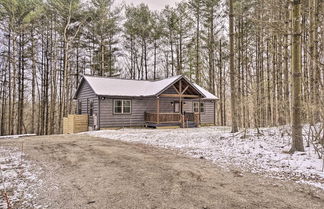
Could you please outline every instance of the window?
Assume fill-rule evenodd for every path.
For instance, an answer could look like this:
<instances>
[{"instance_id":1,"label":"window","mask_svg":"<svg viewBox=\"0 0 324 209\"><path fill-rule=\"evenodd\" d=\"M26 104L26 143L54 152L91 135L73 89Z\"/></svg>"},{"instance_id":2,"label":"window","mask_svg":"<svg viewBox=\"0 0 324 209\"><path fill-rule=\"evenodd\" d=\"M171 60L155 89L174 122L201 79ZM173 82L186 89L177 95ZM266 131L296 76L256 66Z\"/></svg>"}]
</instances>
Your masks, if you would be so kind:
<instances>
[{"instance_id":1,"label":"window","mask_svg":"<svg viewBox=\"0 0 324 209\"><path fill-rule=\"evenodd\" d=\"M114 100L114 113L117 114L131 114L131 100Z\"/></svg>"},{"instance_id":2,"label":"window","mask_svg":"<svg viewBox=\"0 0 324 209\"><path fill-rule=\"evenodd\" d=\"M90 101L89 106L89 110L88 114L91 116L93 116L93 101Z\"/></svg>"},{"instance_id":3,"label":"window","mask_svg":"<svg viewBox=\"0 0 324 209\"><path fill-rule=\"evenodd\" d=\"M180 103L178 102L174 102L174 111L175 113L179 113L180 111Z\"/></svg>"},{"instance_id":4,"label":"window","mask_svg":"<svg viewBox=\"0 0 324 209\"><path fill-rule=\"evenodd\" d=\"M82 101L78 101L77 114L82 114Z\"/></svg>"},{"instance_id":5,"label":"window","mask_svg":"<svg viewBox=\"0 0 324 209\"><path fill-rule=\"evenodd\" d=\"M200 103L200 112L205 112L204 103Z\"/></svg>"},{"instance_id":6,"label":"window","mask_svg":"<svg viewBox=\"0 0 324 209\"><path fill-rule=\"evenodd\" d=\"M198 102L194 102L193 105L193 111L195 112L199 112L198 105L199 107L199 103Z\"/></svg>"},{"instance_id":7,"label":"window","mask_svg":"<svg viewBox=\"0 0 324 209\"><path fill-rule=\"evenodd\" d=\"M194 112L197 112L195 113L199 112L199 108L198 110L199 106L199 102L194 102L193 104L193 108ZM205 103L200 103L200 112L204 112L205 111L204 104Z\"/></svg>"}]
</instances>

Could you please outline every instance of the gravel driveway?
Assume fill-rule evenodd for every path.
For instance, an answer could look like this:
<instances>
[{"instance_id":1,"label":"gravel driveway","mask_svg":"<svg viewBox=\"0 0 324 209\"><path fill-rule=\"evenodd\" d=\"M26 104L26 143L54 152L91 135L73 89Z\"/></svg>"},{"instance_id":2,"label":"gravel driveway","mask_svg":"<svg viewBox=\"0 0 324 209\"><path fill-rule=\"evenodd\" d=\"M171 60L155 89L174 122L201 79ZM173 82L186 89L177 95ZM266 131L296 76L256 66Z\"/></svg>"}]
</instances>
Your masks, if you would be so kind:
<instances>
[{"instance_id":1,"label":"gravel driveway","mask_svg":"<svg viewBox=\"0 0 324 209\"><path fill-rule=\"evenodd\" d=\"M324 208L324 195L322 191L309 186L262 177L257 174L245 173L235 170L226 171L203 159L194 159L186 157L174 151L156 148L146 145L97 138L85 135L60 135L56 136L33 137L11 140L0 140L0 146L13 147L21 147L22 141L24 145L25 158L42 169L39 179L43 181L41 187L36 188L37 197L33 201L42 208L107 208L111 209L118 208L146 209L161 208L169 209L173 208L180 209L262 208ZM19 205L14 205L14 208L19 208Z\"/></svg>"}]
</instances>

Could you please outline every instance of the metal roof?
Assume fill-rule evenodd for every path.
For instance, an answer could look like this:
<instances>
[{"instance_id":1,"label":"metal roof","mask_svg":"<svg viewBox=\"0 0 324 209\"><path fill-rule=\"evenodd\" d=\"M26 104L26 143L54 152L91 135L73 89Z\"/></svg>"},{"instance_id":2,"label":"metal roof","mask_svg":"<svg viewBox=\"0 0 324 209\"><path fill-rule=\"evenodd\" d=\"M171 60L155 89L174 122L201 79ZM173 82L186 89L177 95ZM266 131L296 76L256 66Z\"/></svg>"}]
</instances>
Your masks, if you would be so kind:
<instances>
[{"instance_id":1,"label":"metal roof","mask_svg":"<svg viewBox=\"0 0 324 209\"><path fill-rule=\"evenodd\" d=\"M106 77L88 76L83 76L83 79L88 82L88 83L96 95L103 96L110 96L133 97L142 97L157 96L173 84L183 78L189 83L200 93L205 97L203 99L217 100L217 97L212 94L205 89L198 85L191 82L182 75L178 75L161 80L154 81L140 80L133 80L113 78ZM76 97L80 86L79 87L74 97Z\"/></svg>"}]
</instances>

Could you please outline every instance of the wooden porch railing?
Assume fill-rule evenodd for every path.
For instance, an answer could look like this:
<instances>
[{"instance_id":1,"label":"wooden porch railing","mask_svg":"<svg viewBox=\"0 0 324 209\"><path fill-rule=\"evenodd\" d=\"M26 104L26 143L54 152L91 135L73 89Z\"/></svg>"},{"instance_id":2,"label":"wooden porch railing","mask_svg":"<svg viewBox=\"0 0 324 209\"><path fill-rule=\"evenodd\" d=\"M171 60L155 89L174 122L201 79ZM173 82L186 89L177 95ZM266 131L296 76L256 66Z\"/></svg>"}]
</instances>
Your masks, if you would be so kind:
<instances>
[{"instance_id":1,"label":"wooden porch railing","mask_svg":"<svg viewBox=\"0 0 324 209\"><path fill-rule=\"evenodd\" d=\"M187 111L184 115L184 119L186 123L186 121L191 121L197 123L195 124L199 124L199 113L187 113Z\"/></svg>"},{"instance_id":2,"label":"wooden porch railing","mask_svg":"<svg viewBox=\"0 0 324 209\"><path fill-rule=\"evenodd\" d=\"M146 122L158 123L168 123L181 122L181 115L178 113L160 113L158 118L158 113L149 113L145 112L144 117Z\"/></svg>"},{"instance_id":3,"label":"wooden porch railing","mask_svg":"<svg viewBox=\"0 0 324 209\"><path fill-rule=\"evenodd\" d=\"M179 123L183 124L188 121L192 121L196 123L197 125L200 124L199 121L199 113L186 113L183 115L182 115L178 113L149 113L145 112L144 116L145 122L154 123Z\"/></svg>"}]
</instances>

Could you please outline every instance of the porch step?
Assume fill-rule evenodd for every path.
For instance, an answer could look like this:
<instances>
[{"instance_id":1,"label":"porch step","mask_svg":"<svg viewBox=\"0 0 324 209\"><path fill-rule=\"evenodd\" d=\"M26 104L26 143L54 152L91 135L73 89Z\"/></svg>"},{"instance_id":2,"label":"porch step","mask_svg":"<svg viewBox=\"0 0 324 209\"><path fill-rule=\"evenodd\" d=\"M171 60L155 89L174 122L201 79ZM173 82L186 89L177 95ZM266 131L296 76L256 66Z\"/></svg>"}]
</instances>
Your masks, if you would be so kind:
<instances>
[{"instance_id":1,"label":"porch step","mask_svg":"<svg viewBox=\"0 0 324 209\"><path fill-rule=\"evenodd\" d=\"M176 129L181 127L179 126L159 126L161 127L156 127L156 129Z\"/></svg>"},{"instance_id":2,"label":"porch step","mask_svg":"<svg viewBox=\"0 0 324 209\"><path fill-rule=\"evenodd\" d=\"M190 121L186 123L185 124L185 128L196 128L197 126L195 122Z\"/></svg>"},{"instance_id":3,"label":"porch step","mask_svg":"<svg viewBox=\"0 0 324 209\"><path fill-rule=\"evenodd\" d=\"M146 127L150 128L163 129L167 129L180 128L182 125L179 123L169 123L165 124L167 123L162 124L148 123L147 122ZM196 123L192 122L187 122L189 123L185 123L183 128L195 128L197 127Z\"/></svg>"},{"instance_id":4,"label":"porch step","mask_svg":"<svg viewBox=\"0 0 324 209\"><path fill-rule=\"evenodd\" d=\"M176 128L180 127L181 124L179 123L167 123L161 124L149 123L145 125L147 126L145 127L152 128L157 128L161 129L165 128L163 129L172 128Z\"/></svg>"}]
</instances>

